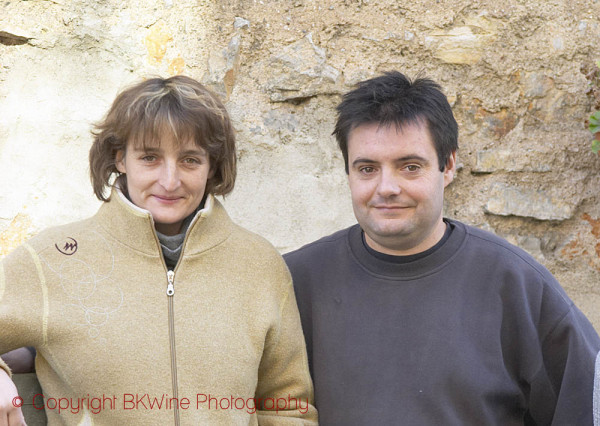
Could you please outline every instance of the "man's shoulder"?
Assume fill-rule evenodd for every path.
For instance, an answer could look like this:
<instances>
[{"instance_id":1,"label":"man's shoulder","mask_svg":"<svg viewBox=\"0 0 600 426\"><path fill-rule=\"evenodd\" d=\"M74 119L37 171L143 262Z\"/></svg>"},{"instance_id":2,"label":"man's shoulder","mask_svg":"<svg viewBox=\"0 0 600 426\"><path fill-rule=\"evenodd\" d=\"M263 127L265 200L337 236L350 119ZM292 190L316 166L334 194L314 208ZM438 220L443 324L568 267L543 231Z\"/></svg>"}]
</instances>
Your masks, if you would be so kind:
<instances>
[{"instance_id":1,"label":"man's shoulder","mask_svg":"<svg viewBox=\"0 0 600 426\"><path fill-rule=\"evenodd\" d=\"M476 254L479 259L484 263L488 259L496 264L501 263L506 263L512 267L519 265L530 269L545 276L549 275L547 269L541 264L529 253L523 249L511 243L504 238L484 229L455 220L448 221L462 228L467 236L464 249Z\"/></svg>"},{"instance_id":2,"label":"man's shoulder","mask_svg":"<svg viewBox=\"0 0 600 426\"><path fill-rule=\"evenodd\" d=\"M332 248L345 245L350 231L359 225L353 225L353 226L340 230L305 245L297 249L283 255L284 259L289 263L297 259L302 259L311 258L317 256L321 256L332 253Z\"/></svg>"},{"instance_id":3,"label":"man's shoulder","mask_svg":"<svg viewBox=\"0 0 600 426\"><path fill-rule=\"evenodd\" d=\"M328 277L336 281L335 277L344 274L351 257L349 245L350 234L360 229L357 224L348 228L343 229L305 245L294 251L284 254L284 259L292 276L298 302L302 312L306 300L304 296L316 288L322 288L322 284Z\"/></svg>"},{"instance_id":4,"label":"man's shoulder","mask_svg":"<svg viewBox=\"0 0 600 426\"><path fill-rule=\"evenodd\" d=\"M505 251L520 255L524 254L528 257L530 257L524 250L509 242L504 238L496 234L491 231L487 230L455 220L449 220L450 222L462 227L468 236L468 243L478 247L487 247L489 250L502 252Z\"/></svg>"}]
</instances>

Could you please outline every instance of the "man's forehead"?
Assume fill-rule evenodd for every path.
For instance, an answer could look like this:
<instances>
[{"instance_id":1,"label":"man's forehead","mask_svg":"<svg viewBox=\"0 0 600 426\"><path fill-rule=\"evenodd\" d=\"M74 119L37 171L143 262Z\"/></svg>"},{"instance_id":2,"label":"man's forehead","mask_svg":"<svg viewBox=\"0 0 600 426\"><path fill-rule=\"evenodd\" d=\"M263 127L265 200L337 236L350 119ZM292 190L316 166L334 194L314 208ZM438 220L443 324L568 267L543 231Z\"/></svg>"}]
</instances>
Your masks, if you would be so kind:
<instances>
[{"instance_id":1,"label":"man's forehead","mask_svg":"<svg viewBox=\"0 0 600 426\"><path fill-rule=\"evenodd\" d=\"M413 142L424 142L435 149L429 130L424 124L416 123L406 123L400 126L393 123L368 123L355 127L350 133L348 139L348 148L357 148L355 145L366 148L369 143L382 141L391 142L395 145L409 146L412 144L406 144L407 139ZM352 141L364 142L359 144Z\"/></svg>"},{"instance_id":2,"label":"man's forehead","mask_svg":"<svg viewBox=\"0 0 600 426\"><path fill-rule=\"evenodd\" d=\"M377 131L386 131L393 128L398 133L402 133L408 129L415 129L429 131L427 121L424 117L416 117L410 119L399 121L370 121L359 123L352 127L349 133L350 137L357 129L364 129L368 128Z\"/></svg>"}]
</instances>

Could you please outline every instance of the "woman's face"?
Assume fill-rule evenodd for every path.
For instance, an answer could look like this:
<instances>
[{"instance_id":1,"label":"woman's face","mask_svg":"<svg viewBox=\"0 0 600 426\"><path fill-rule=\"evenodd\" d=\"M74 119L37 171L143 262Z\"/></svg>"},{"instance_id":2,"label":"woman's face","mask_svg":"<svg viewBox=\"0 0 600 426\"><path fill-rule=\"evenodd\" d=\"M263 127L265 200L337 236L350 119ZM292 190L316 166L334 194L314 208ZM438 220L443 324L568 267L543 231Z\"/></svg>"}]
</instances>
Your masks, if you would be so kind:
<instances>
[{"instance_id":1,"label":"woman's face","mask_svg":"<svg viewBox=\"0 0 600 426\"><path fill-rule=\"evenodd\" d=\"M156 230L166 235L174 235L180 232L181 225L184 219L197 209L204 195L207 181L214 174L210 166L209 157L205 150L198 146L191 140L177 146L173 140L163 140L160 144L137 148L132 144L128 142L126 152L118 151L116 158L116 166L119 171L126 174L127 182L127 191L132 202L139 207L149 211L152 215L155 223Z\"/></svg>"}]
</instances>

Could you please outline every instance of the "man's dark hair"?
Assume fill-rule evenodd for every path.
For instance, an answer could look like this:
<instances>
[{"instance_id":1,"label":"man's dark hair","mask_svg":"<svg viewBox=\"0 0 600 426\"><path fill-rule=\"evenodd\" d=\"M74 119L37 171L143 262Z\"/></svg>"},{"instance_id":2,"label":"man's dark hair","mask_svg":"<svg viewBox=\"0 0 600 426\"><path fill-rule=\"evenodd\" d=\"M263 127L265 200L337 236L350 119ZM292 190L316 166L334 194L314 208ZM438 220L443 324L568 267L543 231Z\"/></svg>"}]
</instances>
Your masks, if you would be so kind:
<instances>
[{"instance_id":1,"label":"man's dark hair","mask_svg":"<svg viewBox=\"0 0 600 426\"><path fill-rule=\"evenodd\" d=\"M458 126L446 97L442 92L440 85L428 78L417 78L414 82L398 71L389 71L380 76L359 83L357 88L345 94L337 109L338 114L334 134L344 157L346 173L349 173L348 156L348 138L351 131L360 125L378 123L382 126L394 125L400 129L406 125L413 125L424 124L432 139L437 153L440 171L443 171L451 154L458 149Z\"/></svg>"}]
</instances>

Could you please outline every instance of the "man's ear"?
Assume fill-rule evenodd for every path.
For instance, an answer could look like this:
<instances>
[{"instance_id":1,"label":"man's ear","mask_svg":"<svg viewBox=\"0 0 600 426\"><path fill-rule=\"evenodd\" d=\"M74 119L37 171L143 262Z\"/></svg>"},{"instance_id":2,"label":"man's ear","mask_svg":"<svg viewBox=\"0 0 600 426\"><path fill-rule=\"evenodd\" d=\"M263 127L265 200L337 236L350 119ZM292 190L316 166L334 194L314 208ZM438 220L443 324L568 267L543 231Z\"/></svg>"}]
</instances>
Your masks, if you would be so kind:
<instances>
[{"instance_id":1,"label":"man's ear","mask_svg":"<svg viewBox=\"0 0 600 426\"><path fill-rule=\"evenodd\" d=\"M121 173L125 174L126 172L125 162L124 157L124 151L119 149L116 153L115 158L115 165L118 171Z\"/></svg>"},{"instance_id":2,"label":"man's ear","mask_svg":"<svg viewBox=\"0 0 600 426\"><path fill-rule=\"evenodd\" d=\"M456 171L456 164L457 152L453 151L449 157L445 166L444 173L443 171L444 177L444 188L453 181Z\"/></svg>"}]
</instances>

